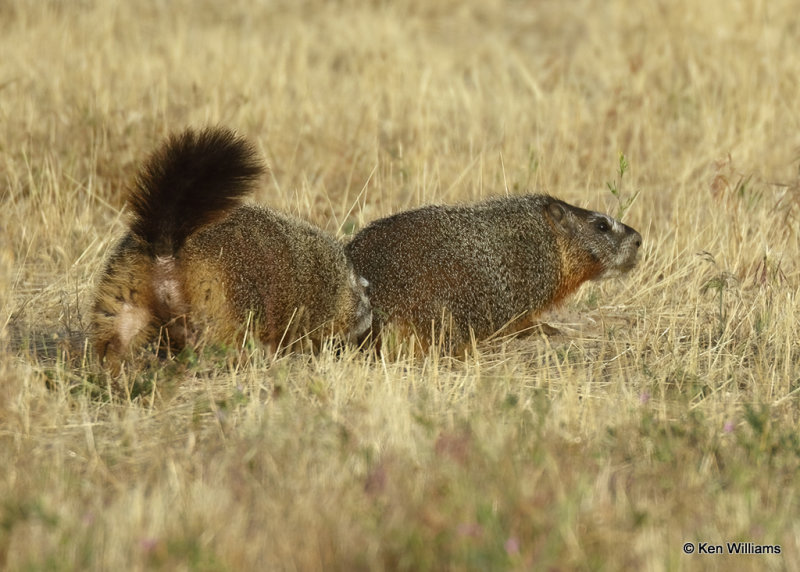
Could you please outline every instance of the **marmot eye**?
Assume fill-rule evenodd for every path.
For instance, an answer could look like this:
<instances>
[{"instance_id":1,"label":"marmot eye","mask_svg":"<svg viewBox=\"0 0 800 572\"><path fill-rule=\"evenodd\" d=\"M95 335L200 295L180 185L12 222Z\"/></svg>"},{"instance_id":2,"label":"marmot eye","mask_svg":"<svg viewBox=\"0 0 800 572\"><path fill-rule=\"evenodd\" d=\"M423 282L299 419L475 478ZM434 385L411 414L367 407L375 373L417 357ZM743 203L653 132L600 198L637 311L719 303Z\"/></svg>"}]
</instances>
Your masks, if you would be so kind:
<instances>
[{"instance_id":1,"label":"marmot eye","mask_svg":"<svg viewBox=\"0 0 800 572\"><path fill-rule=\"evenodd\" d=\"M608 232L611 228L610 224L605 220L600 220L596 223L596 227L599 232L604 232L602 233Z\"/></svg>"}]
</instances>

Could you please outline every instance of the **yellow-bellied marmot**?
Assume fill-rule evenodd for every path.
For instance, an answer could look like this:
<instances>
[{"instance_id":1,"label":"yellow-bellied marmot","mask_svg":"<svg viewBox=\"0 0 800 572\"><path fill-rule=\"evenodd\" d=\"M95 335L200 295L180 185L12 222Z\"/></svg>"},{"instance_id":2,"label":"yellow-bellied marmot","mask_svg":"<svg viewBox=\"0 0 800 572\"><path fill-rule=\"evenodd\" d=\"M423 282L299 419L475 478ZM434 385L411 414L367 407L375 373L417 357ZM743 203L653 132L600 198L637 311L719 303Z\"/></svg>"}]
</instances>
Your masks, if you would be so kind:
<instances>
[{"instance_id":1,"label":"yellow-bellied marmot","mask_svg":"<svg viewBox=\"0 0 800 572\"><path fill-rule=\"evenodd\" d=\"M247 331L253 331L261 342L275 349L280 344L287 347L303 335L317 345L324 335L337 334L350 339L367 331L372 317L365 290L366 282L355 274L339 241L307 223L269 209L239 204L244 195L250 192L265 169L256 151L248 142L225 128L209 128L200 131L188 130L170 137L144 164L130 198L133 212L130 228L111 255L98 286L92 314L92 338L99 357L117 367L129 352L157 338L179 348L202 333L212 342L241 342Z\"/></svg>"},{"instance_id":2,"label":"yellow-bellied marmot","mask_svg":"<svg viewBox=\"0 0 800 572\"><path fill-rule=\"evenodd\" d=\"M561 301L586 281L623 274L635 266L642 238L638 232L606 215L573 206L545 194L496 198L466 206L427 206L371 222L344 247L356 272L369 281L374 333L378 333L384 324L393 323L403 331L412 330L424 347L437 340L443 318L450 331L443 333L453 350L457 350L470 340L471 329L476 339L485 339L502 328L504 332L514 332L530 326L537 314Z\"/></svg>"}]
</instances>

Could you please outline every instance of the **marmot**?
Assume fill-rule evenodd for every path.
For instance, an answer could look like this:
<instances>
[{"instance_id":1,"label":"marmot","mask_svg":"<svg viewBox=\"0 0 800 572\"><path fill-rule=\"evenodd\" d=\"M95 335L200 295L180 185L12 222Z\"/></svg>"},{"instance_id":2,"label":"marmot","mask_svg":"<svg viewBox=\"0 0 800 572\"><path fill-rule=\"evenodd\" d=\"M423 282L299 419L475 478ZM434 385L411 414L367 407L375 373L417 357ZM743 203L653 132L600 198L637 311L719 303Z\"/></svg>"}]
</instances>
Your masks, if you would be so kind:
<instances>
[{"instance_id":1,"label":"marmot","mask_svg":"<svg viewBox=\"0 0 800 572\"><path fill-rule=\"evenodd\" d=\"M312 225L266 208L241 204L242 197L251 191L265 168L253 146L227 129L218 127L172 135L143 165L130 198L133 213L129 231L112 252L97 289L92 315L92 338L99 358L117 367L130 351L157 339L176 349L196 340L201 332L210 341L226 343L241 342L250 330L261 342L274 349L291 344L302 336L318 345L324 335L334 334L353 339L368 330L372 317L364 279L356 276L340 242Z\"/></svg>"},{"instance_id":2,"label":"marmot","mask_svg":"<svg viewBox=\"0 0 800 572\"><path fill-rule=\"evenodd\" d=\"M465 206L428 206L400 213L372 222L355 235L345 248L356 272L369 281L374 333L378 335L383 324L394 323L403 333L411 330L424 348L439 339L449 342L451 351L461 351L470 340L470 330L478 341L500 331L511 333L530 327L539 313L561 301L586 281L621 275L635 266L642 237L636 230L604 214L579 208L547 195L527 195L496 198Z\"/></svg>"}]
</instances>

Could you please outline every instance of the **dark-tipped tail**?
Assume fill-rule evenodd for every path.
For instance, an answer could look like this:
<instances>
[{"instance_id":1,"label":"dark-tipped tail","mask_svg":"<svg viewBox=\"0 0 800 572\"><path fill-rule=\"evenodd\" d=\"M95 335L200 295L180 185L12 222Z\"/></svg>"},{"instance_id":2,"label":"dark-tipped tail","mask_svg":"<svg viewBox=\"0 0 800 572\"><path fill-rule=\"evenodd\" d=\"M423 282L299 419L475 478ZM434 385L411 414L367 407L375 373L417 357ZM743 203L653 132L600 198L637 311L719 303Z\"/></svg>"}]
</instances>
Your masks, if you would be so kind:
<instances>
[{"instance_id":1,"label":"dark-tipped tail","mask_svg":"<svg viewBox=\"0 0 800 572\"><path fill-rule=\"evenodd\" d=\"M212 127L197 131L190 129L172 136L147 159L140 172L130 200L134 215L131 224L131 232L145 243L152 256L170 256L175 254L189 236L203 226L217 220L239 204L242 198L253 189L254 185L265 169L257 151L248 141L226 128Z\"/></svg>"}]
</instances>

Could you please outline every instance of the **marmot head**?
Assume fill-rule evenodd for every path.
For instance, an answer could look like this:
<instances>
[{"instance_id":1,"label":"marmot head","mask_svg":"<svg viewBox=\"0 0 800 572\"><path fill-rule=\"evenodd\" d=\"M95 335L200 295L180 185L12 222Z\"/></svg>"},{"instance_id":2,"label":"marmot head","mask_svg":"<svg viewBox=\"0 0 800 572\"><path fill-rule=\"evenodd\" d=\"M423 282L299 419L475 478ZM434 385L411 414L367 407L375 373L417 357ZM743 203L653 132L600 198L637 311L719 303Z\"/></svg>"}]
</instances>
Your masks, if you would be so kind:
<instances>
[{"instance_id":1,"label":"marmot head","mask_svg":"<svg viewBox=\"0 0 800 572\"><path fill-rule=\"evenodd\" d=\"M605 214L576 207L552 198L545 208L546 214L555 230L566 244L566 249L573 258L586 258L596 270L586 278L595 280L619 276L626 273L636 266L638 259L638 251L642 241L641 235L634 229Z\"/></svg>"}]
</instances>

